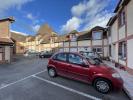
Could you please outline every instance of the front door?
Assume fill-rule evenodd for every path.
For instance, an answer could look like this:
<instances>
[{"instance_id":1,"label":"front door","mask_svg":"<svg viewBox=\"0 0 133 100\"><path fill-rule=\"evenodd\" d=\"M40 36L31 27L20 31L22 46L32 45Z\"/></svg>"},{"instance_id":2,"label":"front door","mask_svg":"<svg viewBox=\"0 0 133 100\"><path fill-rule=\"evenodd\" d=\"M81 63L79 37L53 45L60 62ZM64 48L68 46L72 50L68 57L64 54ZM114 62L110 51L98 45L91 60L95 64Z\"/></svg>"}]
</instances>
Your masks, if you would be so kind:
<instances>
[{"instance_id":1,"label":"front door","mask_svg":"<svg viewBox=\"0 0 133 100\"><path fill-rule=\"evenodd\" d=\"M71 53L68 55L68 59L70 66L69 64L68 71L69 75L73 78L83 81L88 82L89 80L89 67L82 66L83 64L83 58L80 56L76 54Z\"/></svg>"}]
</instances>

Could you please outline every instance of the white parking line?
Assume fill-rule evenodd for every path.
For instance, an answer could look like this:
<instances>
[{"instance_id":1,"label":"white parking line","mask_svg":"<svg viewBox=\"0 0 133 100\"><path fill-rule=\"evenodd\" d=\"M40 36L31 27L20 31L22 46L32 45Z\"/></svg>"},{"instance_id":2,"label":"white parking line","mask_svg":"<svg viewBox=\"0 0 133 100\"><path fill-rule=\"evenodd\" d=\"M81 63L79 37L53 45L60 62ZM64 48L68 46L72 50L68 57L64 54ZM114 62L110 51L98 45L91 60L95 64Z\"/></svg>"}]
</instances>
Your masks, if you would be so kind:
<instances>
[{"instance_id":1,"label":"white parking line","mask_svg":"<svg viewBox=\"0 0 133 100\"><path fill-rule=\"evenodd\" d=\"M62 88L66 90L70 91L74 93L77 93L78 94L86 97L94 100L102 100L102 99L95 97L85 93L78 91L68 87L62 85L48 80L42 78L34 75L31 75L34 77L38 79L51 84Z\"/></svg>"},{"instance_id":2,"label":"white parking line","mask_svg":"<svg viewBox=\"0 0 133 100\"><path fill-rule=\"evenodd\" d=\"M0 90L7 87L17 83L27 79L33 76L34 75L36 75L44 72L47 71L46 69L44 70L39 72L26 77L16 81L5 85L1 87L0 86Z\"/></svg>"}]
</instances>

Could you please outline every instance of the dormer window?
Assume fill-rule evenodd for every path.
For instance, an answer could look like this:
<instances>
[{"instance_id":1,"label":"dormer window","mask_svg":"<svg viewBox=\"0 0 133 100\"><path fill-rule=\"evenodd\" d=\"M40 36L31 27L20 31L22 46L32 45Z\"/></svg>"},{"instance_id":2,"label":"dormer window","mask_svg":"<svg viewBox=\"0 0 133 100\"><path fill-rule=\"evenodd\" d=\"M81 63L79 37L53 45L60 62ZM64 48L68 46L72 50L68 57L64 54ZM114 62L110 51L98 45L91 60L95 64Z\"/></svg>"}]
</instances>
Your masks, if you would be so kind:
<instances>
[{"instance_id":1,"label":"dormer window","mask_svg":"<svg viewBox=\"0 0 133 100\"><path fill-rule=\"evenodd\" d=\"M93 31L92 34L92 39L94 40L98 40L102 39L102 31Z\"/></svg>"},{"instance_id":2,"label":"dormer window","mask_svg":"<svg viewBox=\"0 0 133 100\"><path fill-rule=\"evenodd\" d=\"M72 41L76 41L77 39L77 35L75 34L70 34L70 40Z\"/></svg>"}]
</instances>

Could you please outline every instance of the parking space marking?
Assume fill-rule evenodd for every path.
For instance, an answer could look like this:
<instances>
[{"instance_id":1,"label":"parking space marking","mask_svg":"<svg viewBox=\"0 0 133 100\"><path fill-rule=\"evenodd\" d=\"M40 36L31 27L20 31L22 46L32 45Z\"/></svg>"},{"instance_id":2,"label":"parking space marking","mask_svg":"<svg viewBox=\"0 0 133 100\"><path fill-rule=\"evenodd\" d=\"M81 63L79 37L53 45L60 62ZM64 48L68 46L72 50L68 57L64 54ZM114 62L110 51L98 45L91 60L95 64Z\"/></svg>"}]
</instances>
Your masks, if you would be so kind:
<instances>
[{"instance_id":1,"label":"parking space marking","mask_svg":"<svg viewBox=\"0 0 133 100\"><path fill-rule=\"evenodd\" d=\"M16 81L5 85L1 87L0 86L0 90L4 88L8 87L12 85L20 82L27 79L32 77L33 75L37 75L46 71L48 71L46 69L44 70L39 72L26 77Z\"/></svg>"},{"instance_id":2,"label":"parking space marking","mask_svg":"<svg viewBox=\"0 0 133 100\"><path fill-rule=\"evenodd\" d=\"M42 78L35 75L31 75L34 77L38 79L48 83L62 88L71 92L84 96L93 100L103 100L101 99L90 95L76 90L62 85L48 80Z\"/></svg>"}]
</instances>

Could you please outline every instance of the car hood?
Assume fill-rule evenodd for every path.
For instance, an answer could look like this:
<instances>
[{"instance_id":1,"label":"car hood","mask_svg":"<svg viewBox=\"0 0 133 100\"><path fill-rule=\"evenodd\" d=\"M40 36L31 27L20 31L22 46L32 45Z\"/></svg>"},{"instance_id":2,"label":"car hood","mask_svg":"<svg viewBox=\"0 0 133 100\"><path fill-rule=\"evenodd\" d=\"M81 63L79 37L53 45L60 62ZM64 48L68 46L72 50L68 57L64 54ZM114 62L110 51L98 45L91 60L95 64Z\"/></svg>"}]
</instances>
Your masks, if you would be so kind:
<instances>
[{"instance_id":1,"label":"car hood","mask_svg":"<svg viewBox=\"0 0 133 100\"><path fill-rule=\"evenodd\" d=\"M101 65L96 65L94 66L94 70L101 73L110 74L118 72L115 70L115 69L103 64L99 64Z\"/></svg>"}]
</instances>

